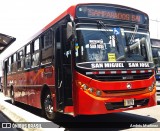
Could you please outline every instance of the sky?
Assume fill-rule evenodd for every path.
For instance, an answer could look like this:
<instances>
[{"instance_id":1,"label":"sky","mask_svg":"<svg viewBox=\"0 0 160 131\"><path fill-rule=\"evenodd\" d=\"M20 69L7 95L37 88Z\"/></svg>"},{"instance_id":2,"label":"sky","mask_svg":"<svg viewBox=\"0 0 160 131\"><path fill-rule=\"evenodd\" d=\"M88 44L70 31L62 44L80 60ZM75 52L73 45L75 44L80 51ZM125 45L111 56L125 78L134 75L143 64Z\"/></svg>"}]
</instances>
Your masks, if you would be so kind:
<instances>
[{"instance_id":1,"label":"sky","mask_svg":"<svg viewBox=\"0 0 160 131\"><path fill-rule=\"evenodd\" d=\"M55 0L0 0L0 33L6 34L12 36L16 38L16 42L15 42L1 54L0 55L0 60L2 60L8 55L14 52L24 45L27 40L50 22L64 11L70 6L77 3L109 3L123 5L138 9L142 11L147 13L152 21L153 27L151 30L155 31L157 26L154 22L155 21L159 21L160 19L160 15L158 16L159 11L160 13L160 8L158 7L157 0L104 0L66 0L68 1L62 0L57 0L55 3ZM160 35L155 34L155 36L160 37Z\"/></svg>"}]
</instances>

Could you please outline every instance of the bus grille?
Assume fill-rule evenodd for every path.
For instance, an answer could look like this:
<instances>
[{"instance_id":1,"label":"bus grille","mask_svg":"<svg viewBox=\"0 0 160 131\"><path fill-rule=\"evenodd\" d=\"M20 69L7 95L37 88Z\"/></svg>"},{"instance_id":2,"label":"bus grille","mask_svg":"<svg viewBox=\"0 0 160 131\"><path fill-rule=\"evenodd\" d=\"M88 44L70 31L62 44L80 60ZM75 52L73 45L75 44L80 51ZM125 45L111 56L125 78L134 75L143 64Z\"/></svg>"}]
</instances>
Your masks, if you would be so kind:
<instances>
[{"instance_id":1,"label":"bus grille","mask_svg":"<svg viewBox=\"0 0 160 131\"><path fill-rule=\"evenodd\" d=\"M144 94L150 92L148 89L149 88L144 87L146 88L131 89L127 90L103 90L104 94L105 92L106 97L112 97L127 96L136 95L140 94Z\"/></svg>"},{"instance_id":2,"label":"bus grille","mask_svg":"<svg viewBox=\"0 0 160 131\"><path fill-rule=\"evenodd\" d=\"M100 81L122 81L131 80L129 81L134 80L141 80L150 78L153 74L153 72L149 72L147 73L142 73L136 74L138 73L132 74L96 74L88 76L91 77L93 79Z\"/></svg>"},{"instance_id":3,"label":"bus grille","mask_svg":"<svg viewBox=\"0 0 160 131\"><path fill-rule=\"evenodd\" d=\"M124 93L128 92L126 93L131 92L136 92L143 91L147 88L140 88L136 89L130 89L126 91L127 90L104 90L102 91L108 94L117 93Z\"/></svg>"}]
</instances>

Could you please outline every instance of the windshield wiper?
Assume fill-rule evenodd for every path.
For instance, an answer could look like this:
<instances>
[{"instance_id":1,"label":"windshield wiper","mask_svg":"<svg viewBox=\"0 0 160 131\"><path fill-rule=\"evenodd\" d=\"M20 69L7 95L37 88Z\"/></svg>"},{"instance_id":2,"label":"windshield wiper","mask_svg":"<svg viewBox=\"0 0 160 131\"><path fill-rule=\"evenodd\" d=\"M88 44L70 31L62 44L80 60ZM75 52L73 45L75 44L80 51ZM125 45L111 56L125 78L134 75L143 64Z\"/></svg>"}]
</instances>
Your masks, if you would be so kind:
<instances>
[{"instance_id":1,"label":"windshield wiper","mask_svg":"<svg viewBox=\"0 0 160 131\"><path fill-rule=\"evenodd\" d=\"M109 28L108 30L103 21L99 20L96 22L101 25L105 31L107 35L109 30ZM116 34L114 38L112 34L111 37L114 41L115 39L115 44L117 48L118 53L119 52L119 48L118 43L116 36ZM109 40L111 39L107 37ZM108 36L109 36L109 35L108 34Z\"/></svg>"},{"instance_id":2,"label":"windshield wiper","mask_svg":"<svg viewBox=\"0 0 160 131\"><path fill-rule=\"evenodd\" d=\"M139 25L135 25L134 32L133 32L129 42L129 45L132 44L133 41L135 37L137 31L139 27L137 26Z\"/></svg>"}]
</instances>

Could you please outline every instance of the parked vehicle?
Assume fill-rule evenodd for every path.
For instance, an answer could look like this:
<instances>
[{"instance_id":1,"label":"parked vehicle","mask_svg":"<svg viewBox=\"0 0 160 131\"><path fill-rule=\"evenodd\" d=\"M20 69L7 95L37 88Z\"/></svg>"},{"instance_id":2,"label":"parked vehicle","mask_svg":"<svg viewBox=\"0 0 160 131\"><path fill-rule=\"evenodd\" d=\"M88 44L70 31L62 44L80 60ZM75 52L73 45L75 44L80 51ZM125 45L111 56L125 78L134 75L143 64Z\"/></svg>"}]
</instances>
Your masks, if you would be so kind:
<instances>
[{"instance_id":1,"label":"parked vehicle","mask_svg":"<svg viewBox=\"0 0 160 131\"><path fill-rule=\"evenodd\" d=\"M160 98L160 40L156 39L151 39L151 43L152 49L153 59L155 66L155 72L156 82L157 94L157 98L159 102Z\"/></svg>"}]
</instances>

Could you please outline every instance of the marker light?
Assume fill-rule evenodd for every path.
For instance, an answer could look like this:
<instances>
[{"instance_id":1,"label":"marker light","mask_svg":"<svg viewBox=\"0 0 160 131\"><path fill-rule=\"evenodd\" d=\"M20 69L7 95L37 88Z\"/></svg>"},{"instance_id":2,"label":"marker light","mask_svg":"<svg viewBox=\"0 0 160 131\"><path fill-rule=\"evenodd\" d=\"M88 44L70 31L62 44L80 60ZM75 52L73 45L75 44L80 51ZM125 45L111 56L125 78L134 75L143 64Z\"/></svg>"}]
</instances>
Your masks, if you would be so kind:
<instances>
[{"instance_id":1,"label":"marker light","mask_svg":"<svg viewBox=\"0 0 160 131\"><path fill-rule=\"evenodd\" d=\"M99 90L97 90L96 93L97 96L101 96L102 92Z\"/></svg>"},{"instance_id":2,"label":"marker light","mask_svg":"<svg viewBox=\"0 0 160 131\"><path fill-rule=\"evenodd\" d=\"M93 88L89 88L89 92L92 93L94 92L94 89Z\"/></svg>"},{"instance_id":3,"label":"marker light","mask_svg":"<svg viewBox=\"0 0 160 131\"><path fill-rule=\"evenodd\" d=\"M155 86L155 82L154 81L152 85L148 87L149 91L153 91L153 90Z\"/></svg>"},{"instance_id":4,"label":"marker light","mask_svg":"<svg viewBox=\"0 0 160 131\"><path fill-rule=\"evenodd\" d=\"M87 90L88 88L86 84L84 84L81 86L83 90Z\"/></svg>"},{"instance_id":5,"label":"marker light","mask_svg":"<svg viewBox=\"0 0 160 131\"><path fill-rule=\"evenodd\" d=\"M83 82L78 81L77 84L78 87L79 85L80 89L81 89L85 92L98 97L104 97L105 96L104 92L100 90L93 87L89 87L88 85L81 83Z\"/></svg>"}]
</instances>

